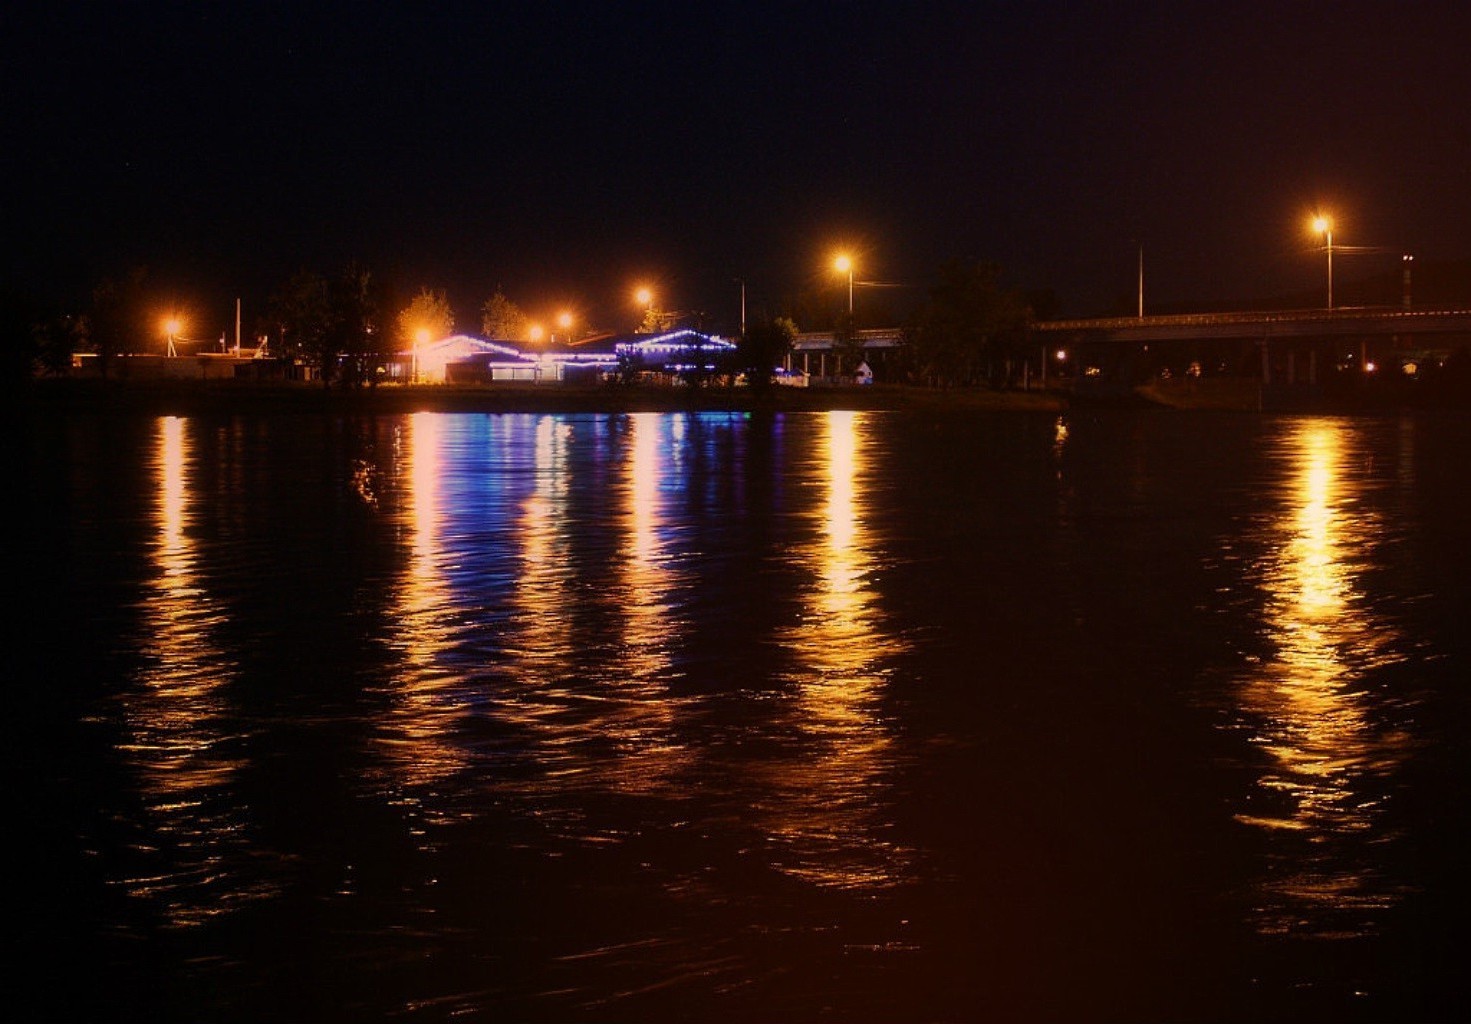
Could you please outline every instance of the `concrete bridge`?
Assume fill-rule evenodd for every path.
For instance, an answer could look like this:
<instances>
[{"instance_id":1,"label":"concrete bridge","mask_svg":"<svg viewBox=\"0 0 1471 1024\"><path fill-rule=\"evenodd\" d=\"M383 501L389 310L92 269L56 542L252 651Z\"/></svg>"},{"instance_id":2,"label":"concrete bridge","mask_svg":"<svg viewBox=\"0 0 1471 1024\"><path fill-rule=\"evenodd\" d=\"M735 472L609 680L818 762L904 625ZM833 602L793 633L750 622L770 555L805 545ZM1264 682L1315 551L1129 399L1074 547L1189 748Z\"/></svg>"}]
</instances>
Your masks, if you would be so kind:
<instances>
[{"instance_id":1,"label":"concrete bridge","mask_svg":"<svg viewBox=\"0 0 1471 1024\"><path fill-rule=\"evenodd\" d=\"M1048 321L1032 325L1033 334L1046 353L1065 352L1080 385L1090 378L1132 386L1162 377L1251 376L1265 385L1292 384L1316 385L1327 373L1372 372L1385 368L1413 374L1428 364L1440 365L1456 350L1471 347L1471 310L1416 310L1381 308L1334 309L1165 315Z\"/></svg>"}]
</instances>

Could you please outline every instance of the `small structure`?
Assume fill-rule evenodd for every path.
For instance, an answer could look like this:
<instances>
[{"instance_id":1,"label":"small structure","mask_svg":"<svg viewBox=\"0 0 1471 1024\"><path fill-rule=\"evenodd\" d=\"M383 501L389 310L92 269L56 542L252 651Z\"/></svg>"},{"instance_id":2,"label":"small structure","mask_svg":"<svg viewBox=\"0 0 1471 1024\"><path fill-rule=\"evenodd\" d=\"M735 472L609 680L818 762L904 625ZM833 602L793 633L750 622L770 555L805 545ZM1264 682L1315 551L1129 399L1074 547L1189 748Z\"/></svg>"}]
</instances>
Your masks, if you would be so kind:
<instances>
[{"instance_id":1,"label":"small structure","mask_svg":"<svg viewBox=\"0 0 1471 1024\"><path fill-rule=\"evenodd\" d=\"M840 365L857 355L862 365L868 368L868 383L872 383L875 365L883 372L889 357L904 345L903 332L897 328L859 330L850 340L841 340L832 332L805 332L797 334L786 360L785 370L799 371L811 381L837 382Z\"/></svg>"},{"instance_id":2,"label":"small structure","mask_svg":"<svg viewBox=\"0 0 1471 1024\"><path fill-rule=\"evenodd\" d=\"M599 335L546 347L458 334L398 355L389 368L390 378L427 383L490 383L505 382L550 383L601 380L615 374L678 378L695 372L712 373L719 368L721 357L736 349L732 341L688 329L680 329L659 334Z\"/></svg>"}]
</instances>

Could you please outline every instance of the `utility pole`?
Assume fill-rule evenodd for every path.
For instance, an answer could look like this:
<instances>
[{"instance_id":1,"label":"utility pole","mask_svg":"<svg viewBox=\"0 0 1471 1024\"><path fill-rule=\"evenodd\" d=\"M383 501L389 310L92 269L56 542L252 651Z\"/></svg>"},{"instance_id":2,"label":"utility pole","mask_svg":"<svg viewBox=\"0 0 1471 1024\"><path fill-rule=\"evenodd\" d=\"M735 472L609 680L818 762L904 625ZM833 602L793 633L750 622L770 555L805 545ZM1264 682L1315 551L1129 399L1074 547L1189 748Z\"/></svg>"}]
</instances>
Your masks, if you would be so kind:
<instances>
[{"instance_id":1,"label":"utility pole","mask_svg":"<svg viewBox=\"0 0 1471 1024\"><path fill-rule=\"evenodd\" d=\"M1144 262L1142 245L1140 245L1138 251L1138 260L1137 315L1141 320L1144 316Z\"/></svg>"}]
</instances>

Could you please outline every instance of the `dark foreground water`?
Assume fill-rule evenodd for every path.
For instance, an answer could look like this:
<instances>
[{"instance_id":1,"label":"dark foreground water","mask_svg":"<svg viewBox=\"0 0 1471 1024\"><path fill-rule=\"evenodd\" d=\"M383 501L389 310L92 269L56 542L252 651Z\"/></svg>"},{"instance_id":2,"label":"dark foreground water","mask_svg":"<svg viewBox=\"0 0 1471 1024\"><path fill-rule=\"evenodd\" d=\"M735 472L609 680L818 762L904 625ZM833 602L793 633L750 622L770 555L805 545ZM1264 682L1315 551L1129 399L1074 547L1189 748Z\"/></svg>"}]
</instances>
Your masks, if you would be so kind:
<instances>
[{"instance_id":1,"label":"dark foreground water","mask_svg":"<svg viewBox=\"0 0 1471 1024\"><path fill-rule=\"evenodd\" d=\"M1112 412L1107 414L487 415L52 418L22 423L7 601L10 784L11 1000L40 1000L27 1019L187 1021L1412 1021L1457 1018L1470 1000L1461 945L1471 848L1471 551L1467 509L1471 419L1352 419Z\"/></svg>"}]
</instances>

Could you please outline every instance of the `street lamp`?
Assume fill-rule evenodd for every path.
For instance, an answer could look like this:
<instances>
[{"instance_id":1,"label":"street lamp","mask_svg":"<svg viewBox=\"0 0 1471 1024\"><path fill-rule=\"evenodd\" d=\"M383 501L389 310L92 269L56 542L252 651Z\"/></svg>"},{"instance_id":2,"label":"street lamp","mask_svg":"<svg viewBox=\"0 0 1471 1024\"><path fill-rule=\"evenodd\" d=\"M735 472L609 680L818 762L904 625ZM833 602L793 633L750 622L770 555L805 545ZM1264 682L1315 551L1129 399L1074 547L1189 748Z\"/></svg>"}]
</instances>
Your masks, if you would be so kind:
<instances>
[{"instance_id":1,"label":"street lamp","mask_svg":"<svg viewBox=\"0 0 1471 1024\"><path fill-rule=\"evenodd\" d=\"M564 330L566 343L571 344L571 329L573 322L573 317L570 312L564 311L558 314L557 321L558 327Z\"/></svg>"},{"instance_id":2,"label":"street lamp","mask_svg":"<svg viewBox=\"0 0 1471 1024\"><path fill-rule=\"evenodd\" d=\"M540 323L530 324L528 331L528 338L533 343L540 343L544 333L544 328Z\"/></svg>"},{"instance_id":3,"label":"street lamp","mask_svg":"<svg viewBox=\"0 0 1471 1024\"><path fill-rule=\"evenodd\" d=\"M639 331L654 332L653 319L653 293L649 287L639 287L635 294L636 301L643 309L643 319L639 327Z\"/></svg>"},{"instance_id":4,"label":"street lamp","mask_svg":"<svg viewBox=\"0 0 1471 1024\"><path fill-rule=\"evenodd\" d=\"M176 349L175 340L181 329L181 321L176 317L170 317L165 322L163 326L167 337L166 353L167 357L176 357Z\"/></svg>"},{"instance_id":5,"label":"street lamp","mask_svg":"<svg viewBox=\"0 0 1471 1024\"><path fill-rule=\"evenodd\" d=\"M431 338L431 333L428 328L420 327L415 334L415 343L413 351L413 360L411 370L411 383L417 383L419 379L420 366L419 368L420 349L428 344Z\"/></svg>"},{"instance_id":6,"label":"street lamp","mask_svg":"<svg viewBox=\"0 0 1471 1024\"><path fill-rule=\"evenodd\" d=\"M1314 218L1312 226L1315 233L1324 235L1326 240L1327 266L1327 308L1331 311L1333 307L1332 271L1333 240L1331 219L1323 215L1319 215Z\"/></svg>"},{"instance_id":7,"label":"street lamp","mask_svg":"<svg viewBox=\"0 0 1471 1024\"><path fill-rule=\"evenodd\" d=\"M833 266L838 273L847 275L848 287L848 312L851 316L853 312L853 260L846 254L840 254L835 258Z\"/></svg>"}]
</instances>

